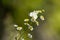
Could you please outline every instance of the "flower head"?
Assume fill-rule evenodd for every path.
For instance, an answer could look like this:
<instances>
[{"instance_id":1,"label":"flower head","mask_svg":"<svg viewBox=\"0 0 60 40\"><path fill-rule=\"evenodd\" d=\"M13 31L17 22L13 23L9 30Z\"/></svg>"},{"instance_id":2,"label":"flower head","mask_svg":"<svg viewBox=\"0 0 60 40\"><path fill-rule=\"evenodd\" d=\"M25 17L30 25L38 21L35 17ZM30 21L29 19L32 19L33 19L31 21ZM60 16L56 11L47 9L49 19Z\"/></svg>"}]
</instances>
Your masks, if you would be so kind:
<instances>
[{"instance_id":1,"label":"flower head","mask_svg":"<svg viewBox=\"0 0 60 40\"><path fill-rule=\"evenodd\" d=\"M43 13L41 12L45 10L35 10L37 11L30 12L29 16L32 17L31 20L32 22L36 21L36 20L38 17L38 13Z\"/></svg>"},{"instance_id":2,"label":"flower head","mask_svg":"<svg viewBox=\"0 0 60 40\"><path fill-rule=\"evenodd\" d=\"M17 27L16 29L18 30L22 30L22 27Z\"/></svg>"},{"instance_id":3,"label":"flower head","mask_svg":"<svg viewBox=\"0 0 60 40\"><path fill-rule=\"evenodd\" d=\"M29 16L34 18L36 20L38 18L37 14L39 14L35 11L31 12L30 12Z\"/></svg>"},{"instance_id":4,"label":"flower head","mask_svg":"<svg viewBox=\"0 0 60 40\"><path fill-rule=\"evenodd\" d=\"M24 19L25 23L27 21L28 23L29 19Z\"/></svg>"},{"instance_id":5,"label":"flower head","mask_svg":"<svg viewBox=\"0 0 60 40\"><path fill-rule=\"evenodd\" d=\"M14 27L18 27L19 26L15 24Z\"/></svg>"},{"instance_id":6,"label":"flower head","mask_svg":"<svg viewBox=\"0 0 60 40\"><path fill-rule=\"evenodd\" d=\"M24 25L30 26L30 24L28 23L24 23Z\"/></svg>"}]
</instances>

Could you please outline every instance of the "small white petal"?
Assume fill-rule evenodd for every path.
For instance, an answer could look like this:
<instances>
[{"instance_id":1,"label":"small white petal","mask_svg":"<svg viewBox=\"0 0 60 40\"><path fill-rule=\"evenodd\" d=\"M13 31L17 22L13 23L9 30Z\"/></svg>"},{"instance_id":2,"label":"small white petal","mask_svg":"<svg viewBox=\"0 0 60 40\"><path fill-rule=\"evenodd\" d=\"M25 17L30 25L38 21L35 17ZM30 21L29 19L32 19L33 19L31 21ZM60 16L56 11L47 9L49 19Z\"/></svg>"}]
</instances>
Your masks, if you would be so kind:
<instances>
[{"instance_id":1,"label":"small white petal","mask_svg":"<svg viewBox=\"0 0 60 40\"><path fill-rule=\"evenodd\" d=\"M39 16L35 15L32 17L36 20L38 17Z\"/></svg>"},{"instance_id":2,"label":"small white petal","mask_svg":"<svg viewBox=\"0 0 60 40\"><path fill-rule=\"evenodd\" d=\"M18 27L18 25L14 25L14 27Z\"/></svg>"},{"instance_id":3,"label":"small white petal","mask_svg":"<svg viewBox=\"0 0 60 40\"><path fill-rule=\"evenodd\" d=\"M29 32L28 34L28 37L31 38L32 38L32 36Z\"/></svg>"},{"instance_id":4,"label":"small white petal","mask_svg":"<svg viewBox=\"0 0 60 40\"><path fill-rule=\"evenodd\" d=\"M28 23L24 23L24 25L30 26L30 24Z\"/></svg>"},{"instance_id":5,"label":"small white petal","mask_svg":"<svg viewBox=\"0 0 60 40\"><path fill-rule=\"evenodd\" d=\"M25 22L30 20L28 19L24 19Z\"/></svg>"},{"instance_id":6,"label":"small white petal","mask_svg":"<svg viewBox=\"0 0 60 40\"><path fill-rule=\"evenodd\" d=\"M42 12L41 10L39 10L35 12L39 13L43 13Z\"/></svg>"},{"instance_id":7,"label":"small white petal","mask_svg":"<svg viewBox=\"0 0 60 40\"><path fill-rule=\"evenodd\" d=\"M42 9L43 12L46 12L44 11L46 10Z\"/></svg>"},{"instance_id":8,"label":"small white petal","mask_svg":"<svg viewBox=\"0 0 60 40\"><path fill-rule=\"evenodd\" d=\"M30 12L29 16L32 17L33 16L33 12Z\"/></svg>"},{"instance_id":9,"label":"small white petal","mask_svg":"<svg viewBox=\"0 0 60 40\"><path fill-rule=\"evenodd\" d=\"M22 30L22 27L17 27L17 30Z\"/></svg>"},{"instance_id":10,"label":"small white petal","mask_svg":"<svg viewBox=\"0 0 60 40\"><path fill-rule=\"evenodd\" d=\"M43 18L45 17L41 15L40 18L42 20L46 20Z\"/></svg>"}]
</instances>

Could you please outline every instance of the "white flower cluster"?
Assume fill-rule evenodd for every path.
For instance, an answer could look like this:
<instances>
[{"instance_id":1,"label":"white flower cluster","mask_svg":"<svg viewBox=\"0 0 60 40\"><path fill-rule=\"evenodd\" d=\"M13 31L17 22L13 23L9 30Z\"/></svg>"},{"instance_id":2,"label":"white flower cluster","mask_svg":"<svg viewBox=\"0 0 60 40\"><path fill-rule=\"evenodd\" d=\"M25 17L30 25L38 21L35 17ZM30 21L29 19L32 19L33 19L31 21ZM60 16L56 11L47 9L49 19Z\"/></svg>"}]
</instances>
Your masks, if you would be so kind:
<instances>
[{"instance_id":1,"label":"white flower cluster","mask_svg":"<svg viewBox=\"0 0 60 40\"><path fill-rule=\"evenodd\" d=\"M34 27L29 24L29 21L34 22L35 22L37 26L39 26L39 22L37 21L38 17L38 14L46 11L44 10L35 10L37 11L30 12L29 15L31 18L31 19L26 18L28 19L24 19L24 25L27 25L29 30L32 31L33 31L34 28L32 28ZM24 28L20 27L18 27L18 25L14 25L14 28L15 26L17 30L20 31ZM45 20L44 17L45 16L40 15L42 16L39 16L41 20ZM29 33L28 32L28 37L31 38L32 38L32 35ZM24 40L24 38L21 38L21 40Z\"/></svg>"},{"instance_id":2,"label":"white flower cluster","mask_svg":"<svg viewBox=\"0 0 60 40\"><path fill-rule=\"evenodd\" d=\"M38 14L46 11L44 10L38 10L36 11L30 12L29 16L31 17L31 21L36 23L38 27L39 23L38 20L37 22ZM46 20L43 18L45 17L41 15L40 18L42 20Z\"/></svg>"},{"instance_id":3,"label":"white flower cluster","mask_svg":"<svg viewBox=\"0 0 60 40\"><path fill-rule=\"evenodd\" d=\"M38 11L33 11L33 12L30 12L29 16L33 18L35 22L38 17L38 13L42 13L42 11L41 10L38 10ZM44 17L41 17L42 20L44 19ZM44 10L43 11L44 11Z\"/></svg>"},{"instance_id":4,"label":"white flower cluster","mask_svg":"<svg viewBox=\"0 0 60 40\"><path fill-rule=\"evenodd\" d=\"M35 11L31 12L30 12L29 16L33 18L34 20L34 21L38 18L37 14L39 14Z\"/></svg>"}]
</instances>

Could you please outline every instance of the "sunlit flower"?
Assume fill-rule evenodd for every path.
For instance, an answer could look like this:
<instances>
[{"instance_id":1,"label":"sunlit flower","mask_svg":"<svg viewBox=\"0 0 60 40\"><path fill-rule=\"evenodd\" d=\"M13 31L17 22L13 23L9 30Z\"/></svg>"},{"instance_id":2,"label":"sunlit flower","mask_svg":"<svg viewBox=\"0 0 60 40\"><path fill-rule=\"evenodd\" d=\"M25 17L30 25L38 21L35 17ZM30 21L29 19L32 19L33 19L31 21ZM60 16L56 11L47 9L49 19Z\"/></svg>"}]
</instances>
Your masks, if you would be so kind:
<instances>
[{"instance_id":1,"label":"sunlit flower","mask_svg":"<svg viewBox=\"0 0 60 40\"><path fill-rule=\"evenodd\" d=\"M28 37L31 38L32 38L32 36L29 32L28 34Z\"/></svg>"},{"instance_id":2,"label":"sunlit flower","mask_svg":"<svg viewBox=\"0 0 60 40\"><path fill-rule=\"evenodd\" d=\"M46 20L43 18L45 17L41 15L40 18L42 20Z\"/></svg>"},{"instance_id":3,"label":"sunlit flower","mask_svg":"<svg viewBox=\"0 0 60 40\"><path fill-rule=\"evenodd\" d=\"M22 30L22 27L17 27L16 29L18 30Z\"/></svg>"}]
</instances>

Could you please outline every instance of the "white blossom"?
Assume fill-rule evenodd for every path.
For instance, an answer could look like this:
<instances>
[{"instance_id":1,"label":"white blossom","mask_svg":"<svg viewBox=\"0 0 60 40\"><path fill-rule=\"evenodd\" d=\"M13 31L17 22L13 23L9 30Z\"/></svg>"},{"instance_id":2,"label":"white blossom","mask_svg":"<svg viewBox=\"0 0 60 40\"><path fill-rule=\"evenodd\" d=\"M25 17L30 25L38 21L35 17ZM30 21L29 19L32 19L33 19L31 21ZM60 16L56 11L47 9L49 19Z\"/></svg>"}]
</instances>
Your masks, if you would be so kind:
<instances>
[{"instance_id":1,"label":"white blossom","mask_svg":"<svg viewBox=\"0 0 60 40\"><path fill-rule=\"evenodd\" d=\"M30 24L28 23L24 23L24 25L30 26Z\"/></svg>"},{"instance_id":2,"label":"white blossom","mask_svg":"<svg viewBox=\"0 0 60 40\"><path fill-rule=\"evenodd\" d=\"M42 13L42 10L37 10L36 12L38 13Z\"/></svg>"},{"instance_id":3,"label":"white blossom","mask_svg":"<svg viewBox=\"0 0 60 40\"><path fill-rule=\"evenodd\" d=\"M19 26L15 24L14 27L18 27Z\"/></svg>"},{"instance_id":4,"label":"white blossom","mask_svg":"<svg viewBox=\"0 0 60 40\"><path fill-rule=\"evenodd\" d=\"M24 19L25 22L30 20L28 19Z\"/></svg>"},{"instance_id":5,"label":"white blossom","mask_svg":"<svg viewBox=\"0 0 60 40\"><path fill-rule=\"evenodd\" d=\"M46 20L43 18L45 17L41 15L40 18L42 20Z\"/></svg>"},{"instance_id":6,"label":"white blossom","mask_svg":"<svg viewBox=\"0 0 60 40\"><path fill-rule=\"evenodd\" d=\"M36 21L36 20L38 17L38 13L43 13L41 12L45 10L40 11L42 10L35 10L37 11L30 12L29 16L32 17L31 20L32 22Z\"/></svg>"},{"instance_id":7,"label":"white blossom","mask_svg":"<svg viewBox=\"0 0 60 40\"><path fill-rule=\"evenodd\" d=\"M29 26L28 29L31 29L29 30L33 31L33 27L31 26Z\"/></svg>"},{"instance_id":8,"label":"white blossom","mask_svg":"<svg viewBox=\"0 0 60 40\"><path fill-rule=\"evenodd\" d=\"M17 27L16 29L18 30L22 30L22 27Z\"/></svg>"},{"instance_id":9,"label":"white blossom","mask_svg":"<svg viewBox=\"0 0 60 40\"><path fill-rule=\"evenodd\" d=\"M28 37L31 38L32 38L32 36L29 32L28 34Z\"/></svg>"},{"instance_id":10,"label":"white blossom","mask_svg":"<svg viewBox=\"0 0 60 40\"><path fill-rule=\"evenodd\" d=\"M38 18L37 14L39 14L35 11L31 12L30 12L29 16L34 18L36 20Z\"/></svg>"}]
</instances>

